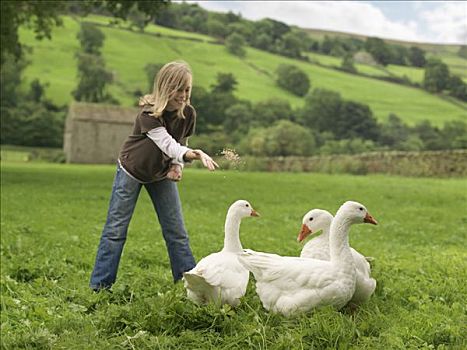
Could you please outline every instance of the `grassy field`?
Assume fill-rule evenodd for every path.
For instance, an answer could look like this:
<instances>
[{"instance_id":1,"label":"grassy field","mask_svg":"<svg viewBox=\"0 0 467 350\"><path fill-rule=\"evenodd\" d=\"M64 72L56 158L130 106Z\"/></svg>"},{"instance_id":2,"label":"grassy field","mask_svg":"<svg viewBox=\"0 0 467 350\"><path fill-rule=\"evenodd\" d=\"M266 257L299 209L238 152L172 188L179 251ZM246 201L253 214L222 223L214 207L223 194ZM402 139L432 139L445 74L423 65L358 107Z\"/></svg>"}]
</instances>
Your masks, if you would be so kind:
<instances>
[{"instance_id":1,"label":"grassy field","mask_svg":"<svg viewBox=\"0 0 467 350\"><path fill-rule=\"evenodd\" d=\"M277 87L275 83L275 72L279 64L286 63L297 65L309 75L313 88L325 88L340 92L344 98L362 102L369 105L378 119L383 120L391 113L395 113L410 125L426 118L438 126L449 120L465 119L467 107L466 103L455 104L421 90L378 80L358 76L300 61L289 59L251 48L247 48L247 55L244 59L228 54L224 46L207 42L207 37L203 36L197 41L191 40L192 34L168 29L150 25L146 32L180 37L176 40L165 36L157 36L139 33L117 28L101 27L106 37L103 55L109 68L114 74L114 83L109 90L124 106L134 105L136 98L133 93L138 90L146 92L148 83L143 68L147 63L162 63L170 60L182 58L190 63L194 71L195 83L208 89L215 81L218 72L232 72L238 81L237 93L238 97L254 101L261 101L271 98L287 98L294 107L303 105L303 100ZM75 54L78 49L76 34L79 29L79 21L65 17L63 27L55 28L51 40L36 41L32 32L24 28L20 30L21 41L35 49L29 59L33 62L25 70L25 84L38 77L42 83L48 83L47 96L59 105L71 102L71 93L77 84L77 72ZM372 67L364 68L375 73Z\"/></svg>"},{"instance_id":2,"label":"grassy field","mask_svg":"<svg viewBox=\"0 0 467 350\"><path fill-rule=\"evenodd\" d=\"M243 247L287 255L298 255L301 247L295 240L303 214L313 207L324 208L334 212L343 201L350 199L362 201L379 222L380 226L360 225L353 228L350 237L351 245L366 255L375 257L372 274L379 284L371 300L354 313L326 308L288 319L265 311L254 291L253 277L241 305L236 309L195 306L187 300L182 284L173 285L164 243L148 197L142 193L131 224L118 278L112 293L93 294L87 286L107 208L114 172L114 166L95 166L1 162L1 197L1 339L2 349L296 349L461 349L466 347L466 223L466 179L423 179L381 176L347 176L342 175L249 173L187 169L179 187L193 251L197 259L220 249L223 243L223 227L226 210L235 199L248 199L263 216L244 220L241 229Z\"/></svg>"}]
</instances>

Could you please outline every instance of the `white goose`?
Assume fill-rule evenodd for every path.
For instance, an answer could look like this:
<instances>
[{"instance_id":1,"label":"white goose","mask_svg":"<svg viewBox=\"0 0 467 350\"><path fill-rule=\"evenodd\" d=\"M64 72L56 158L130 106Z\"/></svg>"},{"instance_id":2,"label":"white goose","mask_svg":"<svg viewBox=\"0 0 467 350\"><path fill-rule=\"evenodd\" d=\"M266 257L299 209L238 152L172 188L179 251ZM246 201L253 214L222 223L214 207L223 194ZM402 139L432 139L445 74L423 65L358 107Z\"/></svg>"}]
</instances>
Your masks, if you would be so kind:
<instances>
[{"instance_id":1,"label":"white goose","mask_svg":"<svg viewBox=\"0 0 467 350\"><path fill-rule=\"evenodd\" d=\"M314 209L305 214L302 220L302 228L297 238L297 242L301 242L312 233L314 234L320 231L323 231L321 235L310 240L306 243L301 252L300 257L317 259L322 260L330 260L329 247L329 238L330 226L333 219L332 214L325 210L319 209Z\"/></svg>"},{"instance_id":2,"label":"white goose","mask_svg":"<svg viewBox=\"0 0 467 350\"><path fill-rule=\"evenodd\" d=\"M348 201L341 206L331 224L330 245L330 261L296 257L283 257L273 254L268 254L251 251L244 252L239 258L241 263L254 274L256 281L256 290L264 306L268 310L281 313L287 316L295 312L307 311L313 308L326 305L330 305L340 308L347 304L354 294L356 281L356 272L355 265L348 242L348 233L351 225L359 223L377 223L362 204L355 202Z\"/></svg>"},{"instance_id":3,"label":"white goose","mask_svg":"<svg viewBox=\"0 0 467 350\"><path fill-rule=\"evenodd\" d=\"M330 228L333 217L329 212L319 209L313 209L303 216L302 227L297 239L301 243L308 235L323 231L321 235L309 241L303 248L299 257L323 260L330 260L330 253L329 242ZM370 265L364 256L354 249L350 247L356 268L356 285L355 292L349 303L354 306L358 305L368 300L376 289L376 281L370 277Z\"/></svg>"},{"instance_id":4,"label":"white goose","mask_svg":"<svg viewBox=\"0 0 467 350\"><path fill-rule=\"evenodd\" d=\"M184 285L187 291L187 298L201 305L211 302L236 306L240 303L240 298L245 294L249 278L249 272L238 262L238 257L243 251L239 236L240 223L242 218L250 216L260 216L246 200L238 200L232 204L228 210L225 223L225 236L223 249L219 252L211 254L202 259L192 270L184 273Z\"/></svg>"}]
</instances>

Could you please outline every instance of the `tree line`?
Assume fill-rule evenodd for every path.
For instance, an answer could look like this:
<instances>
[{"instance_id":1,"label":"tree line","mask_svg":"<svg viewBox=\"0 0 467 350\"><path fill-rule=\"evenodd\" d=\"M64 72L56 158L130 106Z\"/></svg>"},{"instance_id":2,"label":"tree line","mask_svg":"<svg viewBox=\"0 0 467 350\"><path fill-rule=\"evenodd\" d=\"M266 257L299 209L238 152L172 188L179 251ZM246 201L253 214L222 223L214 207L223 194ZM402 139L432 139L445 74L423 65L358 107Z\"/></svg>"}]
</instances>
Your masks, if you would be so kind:
<instances>
[{"instance_id":1,"label":"tree line","mask_svg":"<svg viewBox=\"0 0 467 350\"><path fill-rule=\"evenodd\" d=\"M236 98L234 94L237 83L235 77L229 73L219 73L216 82L209 90L199 87L194 87L192 101L198 112L197 129L197 136L194 140L195 145L214 153L219 152L219 145L227 146L237 149L240 153L258 156L287 156L291 155L304 156L323 154L349 154L373 151L390 150L413 151L467 148L467 124L462 121L447 122L441 127L434 126L428 121L422 121L412 126L407 126L396 114L390 114L384 123L378 122L367 105L342 98L338 92L316 88L306 93L304 107L292 108L287 100L274 99L253 103L249 101Z\"/></svg>"}]
</instances>

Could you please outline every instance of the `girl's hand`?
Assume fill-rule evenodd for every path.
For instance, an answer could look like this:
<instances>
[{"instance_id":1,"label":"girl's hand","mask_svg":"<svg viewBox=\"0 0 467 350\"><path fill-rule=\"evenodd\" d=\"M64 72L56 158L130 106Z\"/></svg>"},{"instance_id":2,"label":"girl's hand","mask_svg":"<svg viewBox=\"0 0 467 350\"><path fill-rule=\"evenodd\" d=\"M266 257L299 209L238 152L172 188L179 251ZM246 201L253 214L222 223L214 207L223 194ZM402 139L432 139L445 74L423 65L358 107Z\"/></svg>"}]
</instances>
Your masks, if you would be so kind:
<instances>
[{"instance_id":1,"label":"girl's hand","mask_svg":"<svg viewBox=\"0 0 467 350\"><path fill-rule=\"evenodd\" d=\"M167 174L167 178L170 180L175 181L177 182L181 180L182 176L182 169L180 165L178 164L172 164L168 173Z\"/></svg>"},{"instance_id":2,"label":"girl's hand","mask_svg":"<svg viewBox=\"0 0 467 350\"><path fill-rule=\"evenodd\" d=\"M198 159L202 161L203 165L211 171L213 171L220 166L208 155L201 150L197 149L198 150L191 150L186 153L186 158L191 160Z\"/></svg>"}]
</instances>

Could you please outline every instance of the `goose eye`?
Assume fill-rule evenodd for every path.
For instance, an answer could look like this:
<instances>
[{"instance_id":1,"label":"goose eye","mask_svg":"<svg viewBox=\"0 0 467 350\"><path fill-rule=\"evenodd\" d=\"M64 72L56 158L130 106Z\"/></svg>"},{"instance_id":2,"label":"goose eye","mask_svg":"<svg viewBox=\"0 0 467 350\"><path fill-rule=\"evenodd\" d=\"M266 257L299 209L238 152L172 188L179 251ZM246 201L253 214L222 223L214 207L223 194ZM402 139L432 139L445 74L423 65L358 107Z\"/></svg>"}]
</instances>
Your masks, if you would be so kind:
<instances>
[{"instance_id":1,"label":"goose eye","mask_svg":"<svg viewBox=\"0 0 467 350\"><path fill-rule=\"evenodd\" d=\"M310 220L308 221L313 221L313 217L312 217L308 219Z\"/></svg>"},{"instance_id":2,"label":"goose eye","mask_svg":"<svg viewBox=\"0 0 467 350\"><path fill-rule=\"evenodd\" d=\"M248 203L247 205L246 203L246 207L249 207Z\"/></svg>"},{"instance_id":3,"label":"goose eye","mask_svg":"<svg viewBox=\"0 0 467 350\"><path fill-rule=\"evenodd\" d=\"M365 210L361 207L358 209L361 211Z\"/></svg>"}]
</instances>

